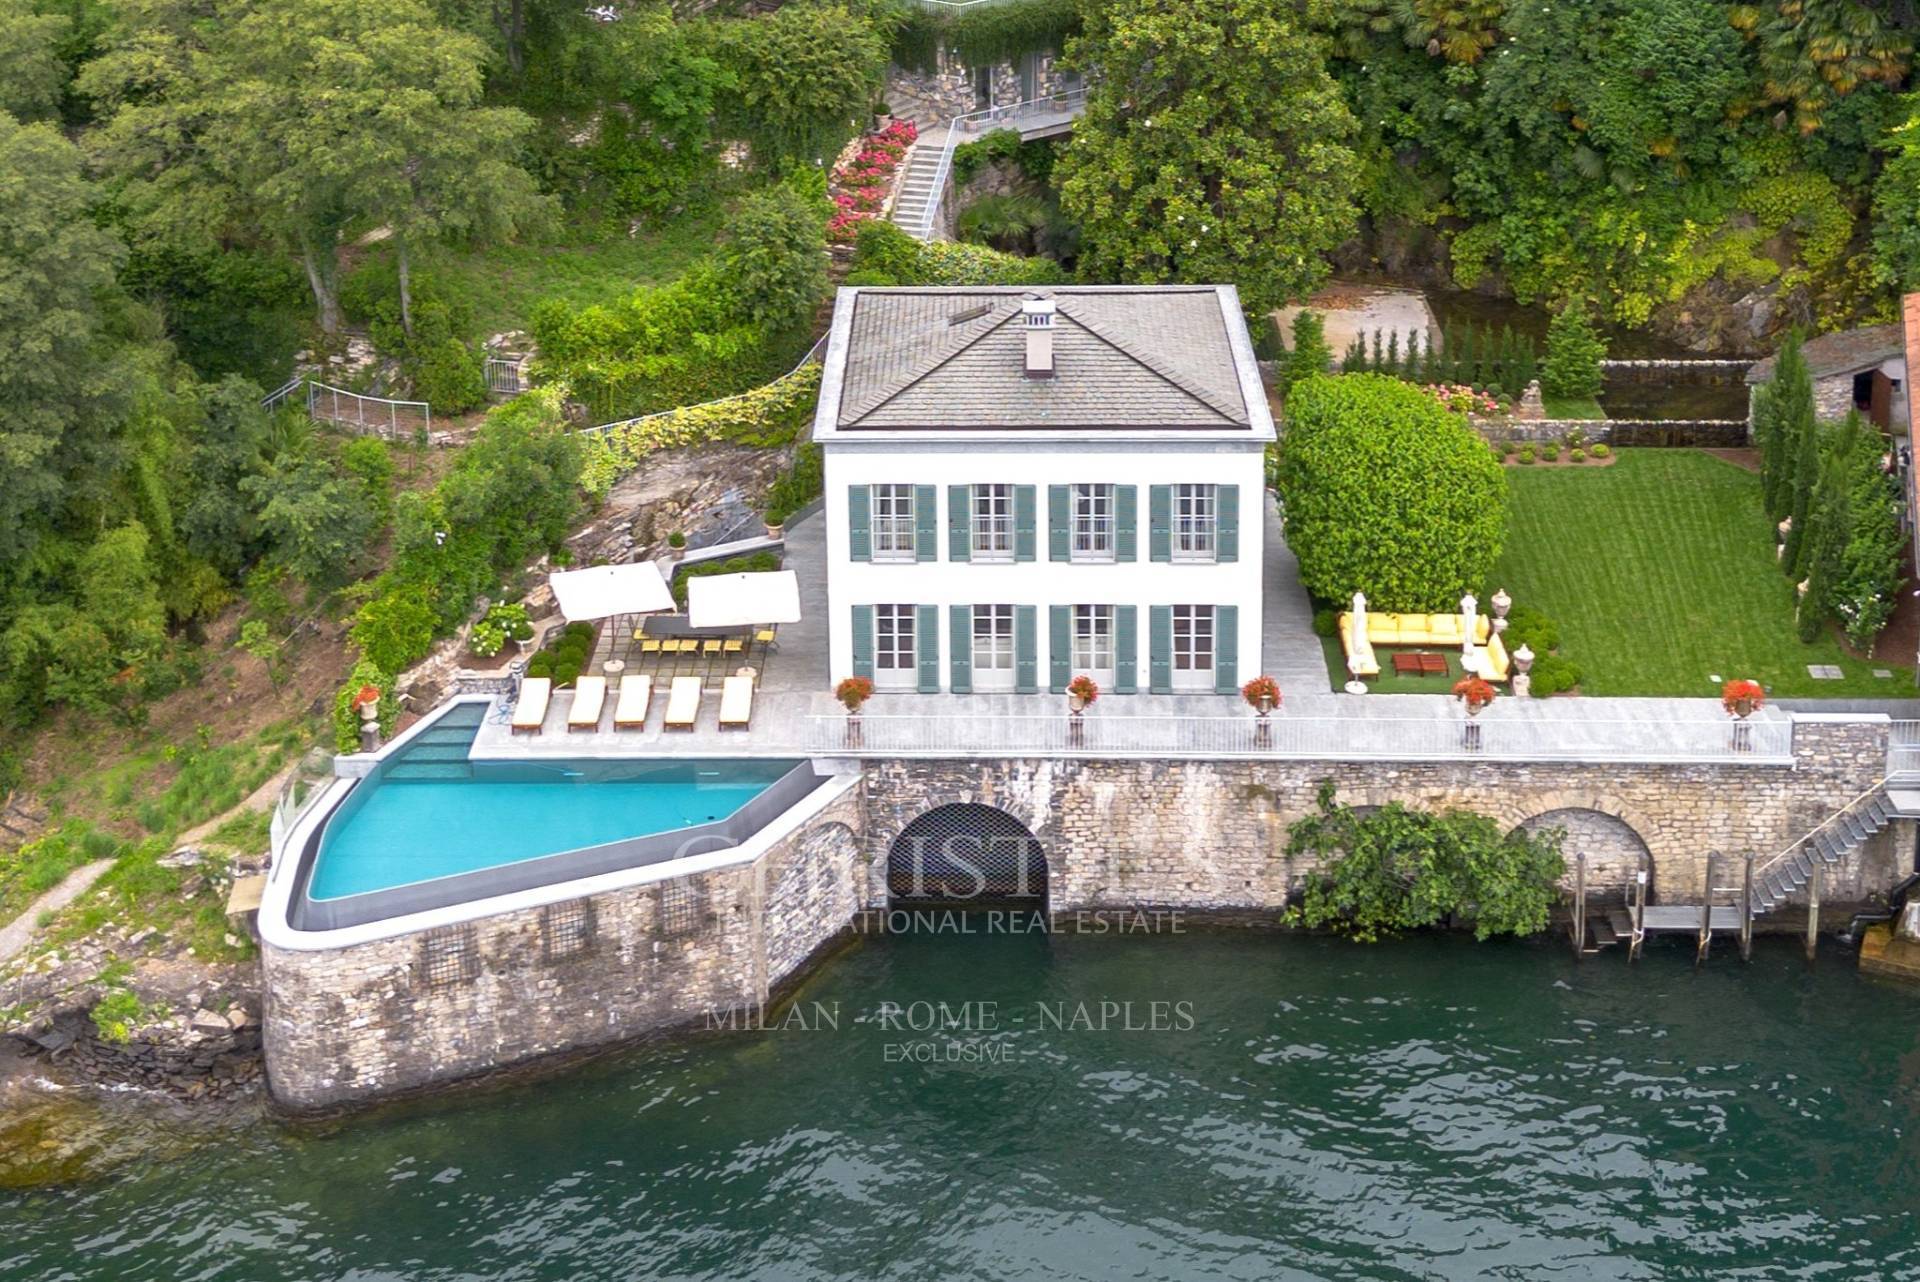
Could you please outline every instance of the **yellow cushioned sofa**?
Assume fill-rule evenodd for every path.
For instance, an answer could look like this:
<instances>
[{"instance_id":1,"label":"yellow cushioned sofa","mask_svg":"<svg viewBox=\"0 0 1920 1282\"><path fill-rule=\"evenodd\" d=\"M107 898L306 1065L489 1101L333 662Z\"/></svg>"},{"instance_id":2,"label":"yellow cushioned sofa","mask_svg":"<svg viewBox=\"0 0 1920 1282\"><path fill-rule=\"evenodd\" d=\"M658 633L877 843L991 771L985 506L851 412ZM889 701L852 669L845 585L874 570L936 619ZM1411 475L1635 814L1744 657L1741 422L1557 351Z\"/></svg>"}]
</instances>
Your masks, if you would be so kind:
<instances>
[{"instance_id":1,"label":"yellow cushioned sofa","mask_svg":"<svg viewBox=\"0 0 1920 1282\"><path fill-rule=\"evenodd\" d=\"M1361 660L1348 668L1363 678L1377 676L1381 670L1373 646L1421 646L1433 648L1459 648L1465 642L1464 616L1457 614L1399 614L1370 612L1366 616L1366 637L1356 639L1352 613L1343 611L1338 617L1338 630L1347 659ZM1476 615L1475 638L1488 665L1489 680L1504 682L1509 675L1510 660L1499 635L1493 631L1488 616Z\"/></svg>"}]
</instances>

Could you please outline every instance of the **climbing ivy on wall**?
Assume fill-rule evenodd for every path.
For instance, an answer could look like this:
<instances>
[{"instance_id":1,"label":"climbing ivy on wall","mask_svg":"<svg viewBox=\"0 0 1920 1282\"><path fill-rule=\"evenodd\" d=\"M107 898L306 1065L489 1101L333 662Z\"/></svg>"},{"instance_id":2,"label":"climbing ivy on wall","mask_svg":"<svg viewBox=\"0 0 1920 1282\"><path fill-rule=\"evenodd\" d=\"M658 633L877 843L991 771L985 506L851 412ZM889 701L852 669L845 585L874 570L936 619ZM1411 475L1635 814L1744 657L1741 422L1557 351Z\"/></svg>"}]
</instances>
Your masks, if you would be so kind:
<instances>
[{"instance_id":1,"label":"climbing ivy on wall","mask_svg":"<svg viewBox=\"0 0 1920 1282\"><path fill-rule=\"evenodd\" d=\"M911 70L927 72L936 69L939 50L946 47L968 66L987 66L1012 62L1029 53L1059 52L1069 37L1078 33L1082 22L1074 0L1009 0L996 4L976 4L963 9L939 13L915 6L896 31L892 52L894 62Z\"/></svg>"}]
</instances>

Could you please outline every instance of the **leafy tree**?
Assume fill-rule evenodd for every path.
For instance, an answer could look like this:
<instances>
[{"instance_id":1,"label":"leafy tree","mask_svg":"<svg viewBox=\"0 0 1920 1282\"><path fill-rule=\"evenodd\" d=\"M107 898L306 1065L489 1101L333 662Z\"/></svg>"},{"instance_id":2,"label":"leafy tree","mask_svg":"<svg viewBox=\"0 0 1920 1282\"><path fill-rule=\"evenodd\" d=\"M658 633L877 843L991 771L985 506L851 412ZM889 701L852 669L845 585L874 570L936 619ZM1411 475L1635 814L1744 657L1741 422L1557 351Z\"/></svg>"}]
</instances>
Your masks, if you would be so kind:
<instances>
[{"instance_id":1,"label":"leafy tree","mask_svg":"<svg viewBox=\"0 0 1920 1282\"><path fill-rule=\"evenodd\" d=\"M1289 544L1299 558L1302 582L1310 593L1325 600L1343 601L1362 590L1373 607L1391 612L1454 609L1461 595L1482 587L1501 551L1506 523L1507 480L1504 469L1464 419L1441 408L1427 392L1381 374L1310 378L1293 389L1288 399L1278 482L1287 515Z\"/></svg>"},{"instance_id":2,"label":"leafy tree","mask_svg":"<svg viewBox=\"0 0 1920 1282\"><path fill-rule=\"evenodd\" d=\"M71 21L63 15L39 13L31 0L0 0L0 110L26 122L55 115L69 73L58 52L58 43L69 30Z\"/></svg>"},{"instance_id":3,"label":"leafy tree","mask_svg":"<svg viewBox=\"0 0 1920 1282\"><path fill-rule=\"evenodd\" d=\"M179 514L179 529L189 551L232 579L260 553L261 539L254 511L241 497L240 482L260 471L265 463L269 415L259 407L260 388L237 376L231 376L206 391L204 416L186 456L187 499Z\"/></svg>"},{"instance_id":4,"label":"leafy tree","mask_svg":"<svg viewBox=\"0 0 1920 1282\"><path fill-rule=\"evenodd\" d=\"M92 220L95 189L82 177L80 152L48 124L22 125L0 112L0 228L0 350L10 354L0 365L0 562L0 570L29 553L65 508L79 474L97 464L111 447L126 397L125 374L106 332L102 302L112 291L115 270L123 255L122 246Z\"/></svg>"},{"instance_id":5,"label":"leafy tree","mask_svg":"<svg viewBox=\"0 0 1920 1282\"><path fill-rule=\"evenodd\" d=\"M1314 376L1328 373L1331 369L1331 351L1325 339L1324 316L1310 309L1304 309L1295 315L1292 326L1292 344L1283 363L1282 392L1295 383Z\"/></svg>"},{"instance_id":6,"label":"leafy tree","mask_svg":"<svg viewBox=\"0 0 1920 1282\"><path fill-rule=\"evenodd\" d=\"M381 593L362 605L350 630L350 638L370 661L384 671L399 673L429 652L436 628L436 613L421 585L406 585Z\"/></svg>"},{"instance_id":7,"label":"leafy tree","mask_svg":"<svg viewBox=\"0 0 1920 1282\"><path fill-rule=\"evenodd\" d=\"M1873 189L1873 217L1874 273L1879 282L1902 292L1920 289L1920 92L1902 99L1906 109L1903 119L1888 134L1884 143L1889 155Z\"/></svg>"},{"instance_id":8,"label":"leafy tree","mask_svg":"<svg viewBox=\"0 0 1920 1282\"><path fill-rule=\"evenodd\" d=\"M826 212L822 203L804 195L789 183L747 196L729 222L720 255L722 269L736 297L739 312L755 324L774 331L787 331L810 320L829 291L825 252Z\"/></svg>"},{"instance_id":9,"label":"leafy tree","mask_svg":"<svg viewBox=\"0 0 1920 1282\"><path fill-rule=\"evenodd\" d=\"M1332 783L1321 784L1317 812L1295 822L1289 829L1288 856L1314 861L1301 898L1287 913L1292 924L1329 929L1361 942L1372 942L1400 932L1443 925L1453 916L1471 917L1478 940L1499 934L1530 935L1546 929L1559 894L1558 881L1565 870L1561 830L1501 832L1490 818L1464 811L1428 812L1392 802L1366 815L1336 801Z\"/></svg>"},{"instance_id":10,"label":"leafy tree","mask_svg":"<svg viewBox=\"0 0 1920 1282\"><path fill-rule=\"evenodd\" d=\"M1084 231L1080 270L1090 278L1139 282L1232 280L1250 314L1265 312L1307 293L1326 274L1325 254L1354 233L1359 164L1348 144L1355 131L1353 119L1325 67L1325 41L1297 22L1289 9L1252 0L1121 0L1087 10L1085 35L1069 43L1068 60L1092 81L1087 107L1054 171L1063 209Z\"/></svg>"},{"instance_id":11,"label":"leafy tree","mask_svg":"<svg viewBox=\"0 0 1920 1282\"><path fill-rule=\"evenodd\" d=\"M378 509L359 479L338 475L325 460L313 454L282 454L257 474L240 481L241 492L256 506L257 518L275 556L300 580L322 591L340 587L352 577L354 565L377 529Z\"/></svg>"},{"instance_id":12,"label":"leafy tree","mask_svg":"<svg viewBox=\"0 0 1920 1282\"><path fill-rule=\"evenodd\" d=\"M166 645L165 615L149 553L151 541L147 529L138 522L131 521L102 535L82 555L78 573L80 604L86 615L108 640L115 665L124 667L153 657Z\"/></svg>"},{"instance_id":13,"label":"leafy tree","mask_svg":"<svg viewBox=\"0 0 1920 1282\"><path fill-rule=\"evenodd\" d=\"M1549 325L1545 359L1541 372L1542 392L1548 396L1571 399L1589 399L1598 395L1601 387L1601 365L1606 349L1588 316L1584 302L1576 298L1568 301L1553 318Z\"/></svg>"},{"instance_id":14,"label":"leafy tree","mask_svg":"<svg viewBox=\"0 0 1920 1282\"><path fill-rule=\"evenodd\" d=\"M1899 83L1910 67L1911 41L1868 5L1852 0L1761 0L1730 6L1728 20L1754 45L1760 74L1757 87L1745 106L1757 109L1778 108L1777 127L1791 122L1802 135L1815 132L1836 100L1870 82Z\"/></svg>"},{"instance_id":15,"label":"leafy tree","mask_svg":"<svg viewBox=\"0 0 1920 1282\"><path fill-rule=\"evenodd\" d=\"M543 210L530 180L513 162L532 122L517 110L480 106L485 49L475 37L439 26L422 0L224 0L217 21L199 22L199 0L150 0L128 13L116 48L87 66L81 84L112 113L99 138L103 155L122 174L129 205L149 234L200 247L228 232L264 239L298 256L305 270L323 332L340 328L335 253L349 228L386 226L395 241L403 326L411 328L409 274L412 247L443 232L482 237L508 233Z\"/></svg>"},{"instance_id":16,"label":"leafy tree","mask_svg":"<svg viewBox=\"0 0 1920 1282\"><path fill-rule=\"evenodd\" d=\"M1885 466L1885 443L1876 431L1860 431L1847 461L1850 483L1848 502L1850 529L1830 600L1851 644L1869 651L1896 609L1904 583L1902 568L1908 537L1903 520L1905 505L1896 474Z\"/></svg>"},{"instance_id":17,"label":"leafy tree","mask_svg":"<svg viewBox=\"0 0 1920 1282\"><path fill-rule=\"evenodd\" d=\"M712 24L708 31L715 60L729 72L730 81L719 102L722 129L747 141L761 164L828 164L867 114L882 85L888 59L887 44L874 23L837 4L791 4L763 17Z\"/></svg>"}]
</instances>

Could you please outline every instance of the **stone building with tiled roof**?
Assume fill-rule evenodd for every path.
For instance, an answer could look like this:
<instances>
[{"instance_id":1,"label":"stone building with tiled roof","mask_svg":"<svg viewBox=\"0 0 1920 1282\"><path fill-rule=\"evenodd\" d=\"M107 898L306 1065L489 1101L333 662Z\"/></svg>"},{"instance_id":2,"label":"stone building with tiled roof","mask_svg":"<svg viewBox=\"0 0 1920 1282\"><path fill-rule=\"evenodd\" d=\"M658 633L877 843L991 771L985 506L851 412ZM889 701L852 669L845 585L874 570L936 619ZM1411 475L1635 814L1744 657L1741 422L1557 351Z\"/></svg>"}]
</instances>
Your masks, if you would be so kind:
<instances>
[{"instance_id":1,"label":"stone building with tiled roof","mask_svg":"<svg viewBox=\"0 0 1920 1282\"><path fill-rule=\"evenodd\" d=\"M835 675L869 675L880 689L927 692L1060 691L1074 675L1091 675L1103 692L1234 693L1259 662L1264 453L1276 436L1237 293L1231 286L1016 288L841 289L828 345L813 439L824 449L830 648Z\"/></svg>"},{"instance_id":2,"label":"stone building with tiled roof","mask_svg":"<svg viewBox=\"0 0 1920 1282\"><path fill-rule=\"evenodd\" d=\"M1816 415L1823 420L1837 420L1857 408L1883 430L1904 432L1908 408L1905 344L1901 324L1889 324L1852 329L1807 339L1802 348L1814 386ZM1745 380L1751 386L1771 379L1776 357L1769 357L1751 366Z\"/></svg>"}]
</instances>

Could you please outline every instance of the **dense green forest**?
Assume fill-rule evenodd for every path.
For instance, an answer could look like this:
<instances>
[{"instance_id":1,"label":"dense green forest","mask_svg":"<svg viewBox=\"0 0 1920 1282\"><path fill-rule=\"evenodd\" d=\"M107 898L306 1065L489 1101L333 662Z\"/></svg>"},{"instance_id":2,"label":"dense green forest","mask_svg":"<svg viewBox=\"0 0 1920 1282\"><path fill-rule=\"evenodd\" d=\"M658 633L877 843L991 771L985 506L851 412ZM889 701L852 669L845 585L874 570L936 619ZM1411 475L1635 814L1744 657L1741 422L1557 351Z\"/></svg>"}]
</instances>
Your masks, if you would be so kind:
<instances>
[{"instance_id":1,"label":"dense green forest","mask_svg":"<svg viewBox=\"0 0 1920 1282\"><path fill-rule=\"evenodd\" d=\"M351 621L357 646L387 675L418 656L516 565L556 545L589 497L560 396L544 393L495 411L445 474L416 476L417 443L351 440L259 406L304 351L325 360L364 334L380 356L381 386L457 414L483 405L482 340L498 329L528 329L541 348L540 375L598 419L661 409L748 389L789 368L807 343L825 287L826 168L885 102L888 66L924 73L945 49L982 63L1057 52L1095 86L1086 118L1060 153L1019 156L1045 218L1009 199L963 223L961 233L1055 254L1088 279L1234 279L1253 309L1299 298L1339 265L1406 269L1547 303L1583 296L1620 323L1763 288L1773 292L1769 333L1886 318L1899 288L1920 286L1920 98L1912 90L1912 0L1525 0L1021 0L940 12L893 0L798 0L766 12L725 4L695 13L643 1L594 10L576 0L0 0L0 730L10 742L55 705L135 722L153 699L201 677L208 621L238 608L259 654L272 654L314 616ZM1052 280L1063 265L915 244L875 231L850 263L859 281Z\"/></svg>"}]
</instances>

